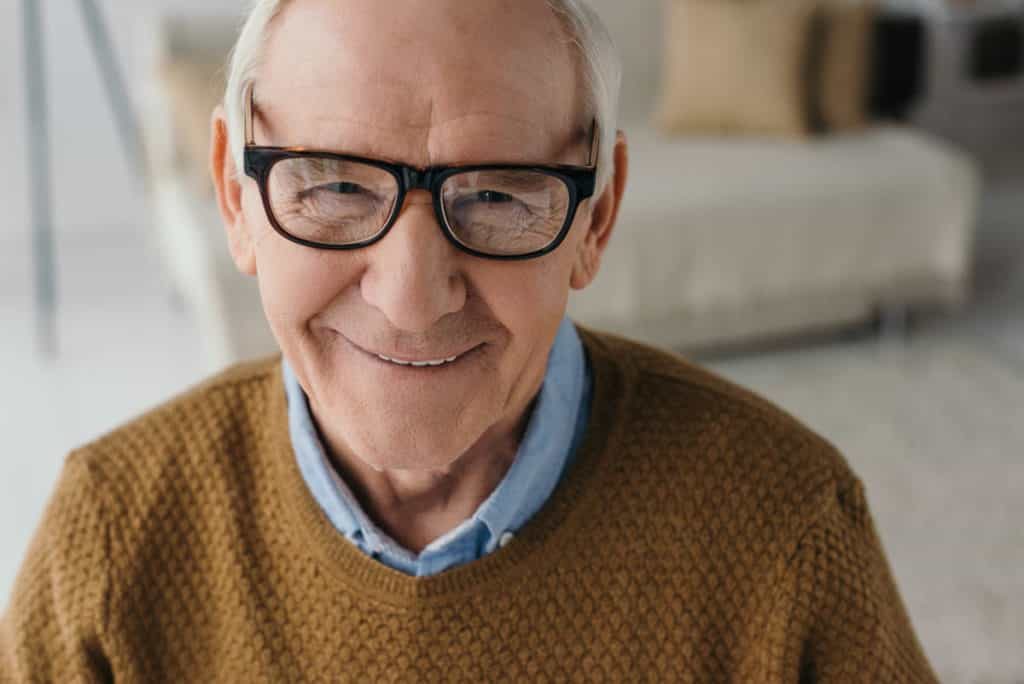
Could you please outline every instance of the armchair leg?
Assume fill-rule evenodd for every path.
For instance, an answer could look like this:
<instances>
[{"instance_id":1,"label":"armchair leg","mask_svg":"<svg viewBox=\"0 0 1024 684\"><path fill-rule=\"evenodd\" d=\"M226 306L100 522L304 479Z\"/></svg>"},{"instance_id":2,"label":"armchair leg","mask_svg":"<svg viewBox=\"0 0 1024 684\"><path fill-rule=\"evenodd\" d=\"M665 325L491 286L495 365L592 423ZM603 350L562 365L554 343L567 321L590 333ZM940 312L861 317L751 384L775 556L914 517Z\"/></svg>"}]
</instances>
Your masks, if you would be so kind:
<instances>
[{"instance_id":1,"label":"armchair leg","mask_svg":"<svg viewBox=\"0 0 1024 684\"><path fill-rule=\"evenodd\" d=\"M890 302L883 302L879 305L876 315L876 323L879 340L884 346L903 349L909 340L911 318L910 307L904 302L894 301Z\"/></svg>"},{"instance_id":2,"label":"armchair leg","mask_svg":"<svg viewBox=\"0 0 1024 684\"><path fill-rule=\"evenodd\" d=\"M23 0L24 73L27 105L28 147L31 198L33 259L35 267L36 342L38 353L49 361L57 356L57 317L56 274L54 250L50 148L44 43L44 33L38 0Z\"/></svg>"},{"instance_id":3,"label":"armchair leg","mask_svg":"<svg viewBox=\"0 0 1024 684\"><path fill-rule=\"evenodd\" d=\"M33 222L33 252L35 268L35 301L37 324L37 349L47 360L56 358L58 351L57 328L57 277L54 252L54 233L52 209L52 181L45 59L44 33L39 0L23 0L23 36L25 57L24 72L29 136L28 155ZM133 108L113 52L110 36L96 0L80 0L83 19L117 123L129 162L139 177L143 177L144 159Z\"/></svg>"}]
</instances>

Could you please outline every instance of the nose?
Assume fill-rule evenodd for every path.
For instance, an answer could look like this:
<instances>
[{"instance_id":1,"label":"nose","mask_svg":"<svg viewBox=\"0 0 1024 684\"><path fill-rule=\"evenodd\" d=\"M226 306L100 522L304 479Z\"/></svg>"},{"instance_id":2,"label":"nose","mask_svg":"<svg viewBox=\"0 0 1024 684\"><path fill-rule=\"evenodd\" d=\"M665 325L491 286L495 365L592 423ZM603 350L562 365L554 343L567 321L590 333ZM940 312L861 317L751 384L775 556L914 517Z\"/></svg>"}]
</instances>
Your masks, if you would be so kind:
<instances>
[{"instance_id":1,"label":"nose","mask_svg":"<svg viewBox=\"0 0 1024 684\"><path fill-rule=\"evenodd\" d=\"M384 314L395 328L414 333L428 332L442 316L462 310L466 300L466 286L458 267L459 253L440 231L428 192L416 190L408 193L395 223L385 237L367 249L367 265L361 281L361 292L364 300Z\"/></svg>"}]
</instances>

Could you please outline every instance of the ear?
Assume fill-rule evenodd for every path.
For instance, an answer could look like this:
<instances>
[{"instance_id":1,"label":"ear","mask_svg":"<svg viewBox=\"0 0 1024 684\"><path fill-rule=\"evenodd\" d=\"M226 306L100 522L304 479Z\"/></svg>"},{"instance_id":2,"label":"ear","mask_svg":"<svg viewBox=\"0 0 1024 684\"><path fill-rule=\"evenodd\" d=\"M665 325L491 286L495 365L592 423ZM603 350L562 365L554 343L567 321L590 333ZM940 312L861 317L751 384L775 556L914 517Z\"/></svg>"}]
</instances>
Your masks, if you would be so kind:
<instances>
[{"instance_id":1,"label":"ear","mask_svg":"<svg viewBox=\"0 0 1024 684\"><path fill-rule=\"evenodd\" d=\"M222 105L218 105L214 110L211 119L210 169L215 187L218 205L227 236L232 257L239 271L246 275L255 276L257 271L253 240L242 209L242 179L238 174L230 146L226 116Z\"/></svg>"},{"instance_id":2,"label":"ear","mask_svg":"<svg viewBox=\"0 0 1024 684\"><path fill-rule=\"evenodd\" d=\"M596 276L600 266L601 258L611 236L617 217L625 187L628 174L628 152L625 134L620 130L617 134L614 152L614 165L612 178L599 198L592 198L589 225L585 235L578 245L577 251L570 278L570 285L573 289L581 290L588 286Z\"/></svg>"}]
</instances>

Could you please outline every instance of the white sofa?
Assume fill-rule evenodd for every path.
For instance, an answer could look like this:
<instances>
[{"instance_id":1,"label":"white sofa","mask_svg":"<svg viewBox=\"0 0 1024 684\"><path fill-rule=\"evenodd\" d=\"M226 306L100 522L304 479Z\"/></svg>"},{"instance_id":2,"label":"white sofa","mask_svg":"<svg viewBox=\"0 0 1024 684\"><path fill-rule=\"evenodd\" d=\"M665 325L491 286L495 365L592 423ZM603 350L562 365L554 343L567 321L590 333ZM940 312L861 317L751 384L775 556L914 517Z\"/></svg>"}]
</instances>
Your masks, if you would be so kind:
<instances>
[{"instance_id":1,"label":"white sofa","mask_svg":"<svg viewBox=\"0 0 1024 684\"><path fill-rule=\"evenodd\" d=\"M679 349L706 348L804 332L869 319L881 308L955 307L967 299L979 175L969 158L926 134L898 125L876 125L861 133L823 136L806 143L766 138L663 138L648 122L657 97L661 51L660 1L593 0L617 41L625 63L621 124L631 149L630 179L616 232L594 285L570 300L570 313L581 322ZM275 348L260 309L255 283L235 273L212 198L182 159L181 129L172 121L176 95L155 80L145 99L144 130L150 153L151 192L164 251L180 292L197 315L210 368ZM162 21L155 41L154 66L182 61L208 65L211 80L230 46L237 20L218 22L205 17Z\"/></svg>"},{"instance_id":2,"label":"white sofa","mask_svg":"<svg viewBox=\"0 0 1024 684\"><path fill-rule=\"evenodd\" d=\"M921 134L896 126L877 126L857 134L828 136L807 144L768 139L663 139L642 123L624 123L634 156L628 192L608 255L593 286L575 297L570 307L578 320L670 346L700 348L796 333L870 319L879 309L957 306L967 296L977 179L972 165L957 153Z\"/></svg>"}]
</instances>

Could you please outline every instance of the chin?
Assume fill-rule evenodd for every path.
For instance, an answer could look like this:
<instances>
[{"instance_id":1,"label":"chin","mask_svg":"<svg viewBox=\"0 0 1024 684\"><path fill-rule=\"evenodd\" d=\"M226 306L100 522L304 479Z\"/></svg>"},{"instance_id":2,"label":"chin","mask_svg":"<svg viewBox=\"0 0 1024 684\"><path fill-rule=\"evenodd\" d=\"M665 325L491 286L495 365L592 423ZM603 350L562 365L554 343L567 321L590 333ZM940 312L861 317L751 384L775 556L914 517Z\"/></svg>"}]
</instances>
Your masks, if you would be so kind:
<instances>
[{"instance_id":1,"label":"chin","mask_svg":"<svg viewBox=\"0 0 1024 684\"><path fill-rule=\"evenodd\" d=\"M358 439L352 441L349 445L357 458L376 470L440 470L447 469L467 451L476 440L472 439L453 439L452 433L442 434L432 431L424 431L414 434L407 432L399 436L392 432L361 432Z\"/></svg>"},{"instance_id":2,"label":"chin","mask_svg":"<svg viewBox=\"0 0 1024 684\"><path fill-rule=\"evenodd\" d=\"M432 393L409 393L390 396L387 392L379 393L369 401L352 401L361 394L364 398L371 390L367 386L362 394L357 387L354 396L336 396L338 416L348 416L338 424L356 428L346 432L346 441L353 454L374 467L393 469L437 469L447 467L474 446L486 432L501 420L504 404L499 393L484 387L477 388L467 396L437 396Z\"/></svg>"}]
</instances>

